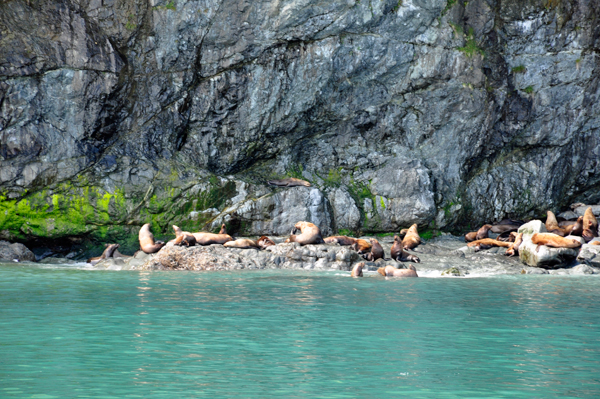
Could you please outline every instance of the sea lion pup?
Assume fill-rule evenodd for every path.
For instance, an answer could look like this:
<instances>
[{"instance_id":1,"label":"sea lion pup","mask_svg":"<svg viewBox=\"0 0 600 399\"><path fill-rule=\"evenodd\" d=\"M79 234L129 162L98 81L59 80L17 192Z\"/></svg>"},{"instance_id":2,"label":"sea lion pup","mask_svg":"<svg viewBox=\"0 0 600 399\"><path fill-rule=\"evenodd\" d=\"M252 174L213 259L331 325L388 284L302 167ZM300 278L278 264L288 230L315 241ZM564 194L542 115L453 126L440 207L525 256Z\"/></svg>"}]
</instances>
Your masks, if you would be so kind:
<instances>
[{"instance_id":1,"label":"sea lion pup","mask_svg":"<svg viewBox=\"0 0 600 399\"><path fill-rule=\"evenodd\" d=\"M224 223L221 226L221 228L218 234L228 234Z\"/></svg>"},{"instance_id":2,"label":"sea lion pup","mask_svg":"<svg viewBox=\"0 0 600 399\"><path fill-rule=\"evenodd\" d=\"M355 250L358 254L364 254L370 252L371 250L372 245L367 241L363 239L356 239L356 241L351 245L351 249Z\"/></svg>"},{"instance_id":3,"label":"sea lion pup","mask_svg":"<svg viewBox=\"0 0 600 399\"><path fill-rule=\"evenodd\" d=\"M257 243L258 247L264 250L265 249L270 246L272 246L276 245L274 241L272 241L269 237L265 236L261 236L257 241Z\"/></svg>"},{"instance_id":4,"label":"sea lion pup","mask_svg":"<svg viewBox=\"0 0 600 399\"><path fill-rule=\"evenodd\" d=\"M290 178L280 179L271 180L267 182L270 185L282 187L289 187L300 186L311 187L311 184L307 181L291 177Z\"/></svg>"},{"instance_id":5,"label":"sea lion pup","mask_svg":"<svg viewBox=\"0 0 600 399\"><path fill-rule=\"evenodd\" d=\"M324 239L324 242L327 244L337 243L342 246L349 246L354 244L357 240L358 239L350 237L344 236L331 236Z\"/></svg>"},{"instance_id":6,"label":"sea lion pup","mask_svg":"<svg viewBox=\"0 0 600 399\"><path fill-rule=\"evenodd\" d=\"M566 235L565 232L559 225L555 215L553 212L548 210L547 213L547 218L545 224L545 226L548 232L556 234L564 237Z\"/></svg>"},{"instance_id":7,"label":"sea lion pup","mask_svg":"<svg viewBox=\"0 0 600 399\"><path fill-rule=\"evenodd\" d=\"M531 238L532 243L538 245L538 248L535 250L539 250L539 246L544 245L551 247L558 248L578 248L582 245L579 241L572 239L562 237L553 233L534 233Z\"/></svg>"},{"instance_id":8,"label":"sea lion pup","mask_svg":"<svg viewBox=\"0 0 600 399\"><path fill-rule=\"evenodd\" d=\"M139 232L138 238L139 236L140 247L144 253L151 254L157 252L166 244L160 240L155 242L154 237L150 230L150 223L145 223L142 227Z\"/></svg>"},{"instance_id":9,"label":"sea lion pup","mask_svg":"<svg viewBox=\"0 0 600 399\"><path fill-rule=\"evenodd\" d=\"M422 241L418 233L417 224L414 224L407 230L406 234L402 240L403 250L414 250L418 245L422 243Z\"/></svg>"},{"instance_id":10,"label":"sea lion pup","mask_svg":"<svg viewBox=\"0 0 600 399\"><path fill-rule=\"evenodd\" d=\"M286 242L297 242L301 245L314 244L320 244L324 243L320 230L317 226L309 222L302 221L295 224L294 229L300 229L301 233L300 235L296 235L292 233Z\"/></svg>"},{"instance_id":11,"label":"sea lion pup","mask_svg":"<svg viewBox=\"0 0 600 399\"><path fill-rule=\"evenodd\" d=\"M241 238L243 239L239 239L232 241L225 242L223 245L224 247L233 248L247 249L252 248L259 248L259 246L256 241L249 239L245 239Z\"/></svg>"},{"instance_id":12,"label":"sea lion pup","mask_svg":"<svg viewBox=\"0 0 600 399\"><path fill-rule=\"evenodd\" d=\"M363 269L365 265L364 262L362 262L357 264L353 267L353 268L351 272L351 277L363 277Z\"/></svg>"},{"instance_id":13,"label":"sea lion pup","mask_svg":"<svg viewBox=\"0 0 600 399\"><path fill-rule=\"evenodd\" d=\"M89 258L86 263L90 263L94 265L98 263L104 259L113 257L115 251L116 251L119 246L119 244L105 244L106 247L101 256Z\"/></svg>"},{"instance_id":14,"label":"sea lion pup","mask_svg":"<svg viewBox=\"0 0 600 399\"><path fill-rule=\"evenodd\" d=\"M196 240L193 234L189 232L182 231L182 229L175 225L172 225L173 229L175 233L176 237L175 239L168 242L167 245L171 246L172 245L181 246L185 245L188 246L192 246L196 245Z\"/></svg>"},{"instance_id":15,"label":"sea lion pup","mask_svg":"<svg viewBox=\"0 0 600 399\"><path fill-rule=\"evenodd\" d=\"M393 266L388 265L384 268L379 268L378 273L386 277L418 277L416 269L413 265L409 265L407 269L397 269Z\"/></svg>"},{"instance_id":16,"label":"sea lion pup","mask_svg":"<svg viewBox=\"0 0 600 399\"><path fill-rule=\"evenodd\" d=\"M371 244L371 251L365 254L363 254L363 258L364 258L369 261L375 261L378 259L383 259L384 257L384 251L380 244L376 239L372 238L369 239L369 240Z\"/></svg>"},{"instance_id":17,"label":"sea lion pup","mask_svg":"<svg viewBox=\"0 0 600 399\"><path fill-rule=\"evenodd\" d=\"M394 242L391 248L391 258L397 261L411 261L416 263L420 263L420 259L416 256L410 254L403 249L402 241L399 236L395 235L394 238Z\"/></svg>"},{"instance_id":18,"label":"sea lion pup","mask_svg":"<svg viewBox=\"0 0 600 399\"><path fill-rule=\"evenodd\" d=\"M583 218L583 223L584 229L588 228L594 232L598 232L598 223L596 218L594 215L591 207L588 207L585 212Z\"/></svg>"},{"instance_id":19,"label":"sea lion pup","mask_svg":"<svg viewBox=\"0 0 600 399\"><path fill-rule=\"evenodd\" d=\"M506 247L506 248L510 247L511 243L501 241L489 238L483 238L485 239L477 240L467 244L467 246L475 249L475 252L477 252L484 249L488 249L494 247Z\"/></svg>"},{"instance_id":20,"label":"sea lion pup","mask_svg":"<svg viewBox=\"0 0 600 399\"><path fill-rule=\"evenodd\" d=\"M233 241L233 239L230 235L226 234L219 234L204 232L198 232L196 233L192 233L196 240L196 245L200 245L204 246L214 244L223 244L230 241Z\"/></svg>"},{"instance_id":21,"label":"sea lion pup","mask_svg":"<svg viewBox=\"0 0 600 399\"><path fill-rule=\"evenodd\" d=\"M518 252L518 250L523 240L523 233L517 233L514 241L509 247L506 251L505 254L507 256L515 256Z\"/></svg>"}]
</instances>

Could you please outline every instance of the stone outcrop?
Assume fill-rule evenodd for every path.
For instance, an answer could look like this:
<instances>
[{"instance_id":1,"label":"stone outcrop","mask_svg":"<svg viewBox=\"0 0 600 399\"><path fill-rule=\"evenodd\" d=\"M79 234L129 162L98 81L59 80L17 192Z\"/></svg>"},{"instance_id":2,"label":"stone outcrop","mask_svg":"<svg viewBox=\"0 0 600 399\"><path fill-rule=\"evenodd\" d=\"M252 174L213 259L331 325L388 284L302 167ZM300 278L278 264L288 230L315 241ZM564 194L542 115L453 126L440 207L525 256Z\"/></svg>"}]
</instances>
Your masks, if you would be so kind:
<instances>
[{"instance_id":1,"label":"stone outcrop","mask_svg":"<svg viewBox=\"0 0 600 399\"><path fill-rule=\"evenodd\" d=\"M534 244L531 239L532 235L536 233L547 233L545 225L539 220L535 220L521 226L517 232L523 233L523 241L519 248L519 257L523 263L532 266L546 268L559 268L570 264L577 258L580 251L579 248L556 248ZM567 236L567 238L575 239L584 243L583 238L576 236Z\"/></svg>"},{"instance_id":2,"label":"stone outcrop","mask_svg":"<svg viewBox=\"0 0 600 399\"><path fill-rule=\"evenodd\" d=\"M36 260L35 256L25 245L18 243L11 243L4 241L0 241L0 261L8 261L12 262L15 261L19 262L24 261L30 261L32 262Z\"/></svg>"},{"instance_id":3,"label":"stone outcrop","mask_svg":"<svg viewBox=\"0 0 600 399\"><path fill-rule=\"evenodd\" d=\"M100 242L128 241L133 249L138 228L150 220L156 236L169 232L173 223L187 230L215 229L223 221L235 234L286 234L299 219L317 223L325 233L345 230L372 232L395 231L416 222L421 227L449 228L465 225L478 225L508 216L531 217L549 209L561 211L574 202L596 203L599 199L600 165L597 161L600 144L600 1L490 0L413 0L248 2L180 0L133 1L17 0L0 2L0 237L7 239L89 237ZM287 175L310 180L312 188L269 188L265 181Z\"/></svg>"}]
</instances>

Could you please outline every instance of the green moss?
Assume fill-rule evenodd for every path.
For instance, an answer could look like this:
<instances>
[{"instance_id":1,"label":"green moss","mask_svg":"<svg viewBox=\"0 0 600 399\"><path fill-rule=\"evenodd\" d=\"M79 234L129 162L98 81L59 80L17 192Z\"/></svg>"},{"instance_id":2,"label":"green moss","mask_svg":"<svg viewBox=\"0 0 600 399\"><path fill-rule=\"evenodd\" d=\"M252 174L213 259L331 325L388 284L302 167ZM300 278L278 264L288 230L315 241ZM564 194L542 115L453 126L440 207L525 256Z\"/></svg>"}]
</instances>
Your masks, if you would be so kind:
<instances>
[{"instance_id":1,"label":"green moss","mask_svg":"<svg viewBox=\"0 0 600 399\"><path fill-rule=\"evenodd\" d=\"M532 94L534 90L532 86L527 86L523 91L528 94Z\"/></svg>"},{"instance_id":2,"label":"green moss","mask_svg":"<svg viewBox=\"0 0 600 399\"><path fill-rule=\"evenodd\" d=\"M322 178L324 182L324 185L328 187L338 187L341 185L342 177L340 171L341 173L342 168L341 167L337 169L330 169L327 176L324 178Z\"/></svg>"},{"instance_id":3,"label":"green moss","mask_svg":"<svg viewBox=\"0 0 600 399\"><path fill-rule=\"evenodd\" d=\"M520 65L512 68L512 72L517 73L522 73L526 72L526 70L525 66L521 65Z\"/></svg>"},{"instance_id":4,"label":"green moss","mask_svg":"<svg viewBox=\"0 0 600 399\"><path fill-rule=\"evenodd\" d=\"M383 197L380 197L380 204L382 209L385 209L386 208L385 203Z\"/></svg>"},{"instance_id":5,"label":"green moss","mask_svg":"<svg viewBox=\"0 0 600 399\"><path fill-rule=\"evenodd\" d=\"M376 236L379 237L386 237L393 236L397 233L392 232L389 232L385 233L377 233Z\"/></svg>"},{"instance_id":6,"label":"green moss","mask_svg":"<svg viewBox=\"0 0 600 399\"><path fill-rule=\"evenodd\" d=\"M468 33L466 37L466 45L463 47L459 47L458 50L463 52L467 57L472 57L476 54L481 54L479 55L485 56L485 51L478 46L474 35L474 31L472 27L468 28Z\"/></svg>"},{"instance_id":7,"label":"green moss","mask_svg":"<svg viewBox=\"0 0 600 399\"><path fill-rule=\"evenodd\" d=\"M135 17L133 14L129 14L131 15L128 15L126 25L125 23L125 28L128 30L134 30L137 28L137 24L135 22Z\"/></svg>"},{"instance_id":8,"label":"green moss","mask_svg":"<svg viewBox=\"0 0 600 399\"><path fill-rule=\"evenodd\" d=\"M463 33L463 29L461 25L453 23L449 21L449 25L453 28L454 33L457 35L462 35Z\"/></svg>"},{"instance_id":9,"label":"green moss","mask_svg":"<svg viewBox=\"0 0 600 399\"><path fill-rule=\"evenodd\" d=\"M446 6L442 12L442 16L446 14L457 2L457 0L448 0Z\"/></svg>"},{"instance_id":10,"label":"green moss","mask_svg":"<svg viewBox=\"0 0 600 399\"><path fill-rule=\"evenodd\" d=\"M422 239L427 241L432 239L438 236L439 235L439 231L430 229L425 229L421 231L420 230L419 235Z\"/></svg>"},{"instance_id":11,"label":"green moss","mask_svg":"<svg viewBox=\"0 0 600 399\"><path fill-rule=\"evenodd\" d=\"M348 229L339 229L338 232L339 235L350 236L350 237L354 236L355 233Z\"/></svg>"},{"instance_id":12,"label":"green moss","mask_svg":"<svg viewBox=\"0 0 600 399\"><path fill-rule=\"evenodd\" d=\"M397 4L394 6L393 11L396 12L397 12L399 8L403 5L403 0L398 0Z\"/></svg>"},{"instance_id":13,"label":"green moss","mask_svg":"<svg viewBox=\"0 0 600 399\"><path fill-rule=\"evenodd\" d=\"M176 11L175 1L171 0L166 4L165 8L174 11Z\"/></svg>"},{"instance_id":14,"label":"green moss","mask_svg":"<svg viewBox=\"0 0 600 399\"><path fill-rule=\"evenodd\" d=\"M290 167L286 172L286 176L301 179L303 179L303 166L300 164L294 164L290 166Z\"/></svg>"}]
</instances>

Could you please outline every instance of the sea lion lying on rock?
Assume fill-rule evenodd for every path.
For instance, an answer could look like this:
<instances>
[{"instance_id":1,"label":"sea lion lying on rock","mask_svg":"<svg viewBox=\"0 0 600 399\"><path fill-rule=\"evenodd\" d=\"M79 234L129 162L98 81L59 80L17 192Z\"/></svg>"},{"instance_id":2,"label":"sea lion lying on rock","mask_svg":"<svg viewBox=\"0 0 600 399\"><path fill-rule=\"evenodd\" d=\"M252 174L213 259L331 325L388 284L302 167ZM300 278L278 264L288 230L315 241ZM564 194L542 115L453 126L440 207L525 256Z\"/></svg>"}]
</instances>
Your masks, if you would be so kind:
<instances>
[{"instance_id":1,"label":"sea lion lying on rock","mask_svg":"<svg viewBox=\"0 0 600 399\"><path fill-rule=\"evenodd\" d=\"M204 246L214 244L223 244L230 241L233 241L233 239L230 235L226 234L218 234L203 232L199 232L197 233L192 233L196 240L196 245L202 245Z\"/></svg>"},{"instance_id":2,"label":"sea lion lying on rock","mask_svg":"<svg viewBox=\"0 0 600 399\"><path fill-rule=\"evenodd\" d=\"M504 247L508 248L511 244L510 243L497 240L488 238L483 238L485 239L477 240L467 244L467 246L475 249L475 252L477 252L484 249L488 249L494 247Z\"/></svg>"},{"instance_id":3,"label":"sea lion lying on rock","mask_svg":"<svg viewBox=\"0 0 600 399\"><path fill-rule=\"evenodd\" d=\"M158 252L165 244L164 242L160 241L155 242L154 237L150 230L150 223L145 223L142 227L139 232L138 239L139 237L140 247L144 253L150 254Z\"/></svg>"},{"instance_id":4,"label":"sea lion lying on rock","mask_svg":"<svg viewBox=\"0 0 600 399\"><path fill-rule=\"evenodd\" d=\"M317 226L309 222L302 221L295 224L294 230L290 236L285 242L297 242L301 245L314 244L320 244L324 243L320 230ZM295 235L294 233L296 229L300 229L301 233L300 235Z\"/></svg>"},{"instance_id":5,"label":"sea lion lying on rock","mask_svg":"<svg viewBox=\"0 0 600 399\"><path fill-rule=\"evenodd\" d=\"M517 233L514 242L510 245L505 253L506 256L515 256L518 252L518 250L523 241L523 233Z\"/></svg>"},{"instance_id":6,"label":"sea lion lying on rock","mask_svg":"<svg viewBox=\"0 0 600 399\"><path fill-rule=\"evenodd\" d=\"M262 249L266 249L267 247L276 245L275 242L268 237L266 236L261 236L257 241L257 245Z\"/></svg>"},{"instance_id":7,"label":"sea lion lying on rock","mask_svg":"<svg viewBox=\"0 0 600 399\"><path fill-rule=\"evenodd\" d=\"M324 242L327 244L337 243L342 246L350 246L354 244L357 240L358 239L350 237L344 236L331 236L324 239Z\"/></svg>"},{"instance_id":8,"label":"sea lion lying on rock","mask_svg":"<svg viewBox=\"0 0 600 399\"><path fill-rule=\"evenodd\" d=\"M551 211L547 210L547 218L545 224L546 229L548 232L556 234L562 236L563 238L566 234L563 228L560 227L556 218L555 214Z\"/></svg>"},{"instance_id":9,"label":"sea lion lying on rock","mask_svg":"<svg viewBox=\"0 0 600 399\"><path fill-rule=\"evenodd\" d=\"M395 235L394 238L394 242L391 248L391 258L397 261L403 262L406 261L411 261L416 263L420 263L420 259L416 256L410 254L403 249L402 241L399 236Z\"/></svg>"},{"instance_id":10,"label":"sea lion lying on rock","mask_svg":"<svg viewBox=\"0 0 600 399\"><path fill-rule=\"evenodd\" d=\"M364 261L360 263L356 264L353 268L351 272L351 277L363 277L363 269L365 265Z\"/></svg>"},{"instance_id":11,"label":"sea lion lying on rock","mask_svg":"<svg viewBox=\"0 0 600 399\"><path fill-rule=\"evenodd\" d=\"M259 248L259 246L256 241L249 239L245 239L241 238L243 239L239 239L232 241L225 242L223 245L224 247L235 248L245 249L254 248Z\"/></svg>"},{"instance_id":12,"label":"sea lion lying on rock","mask_svg":"<svg viewBox=\"0 0 600 399\"><path fill-rule=\"evenodd\" d=\"M578 218L572 225L563 227L563 228L568 235L582 236L583 232L583 216L579 216Z\"/></svg>"},{"instance_id":13,"label":"sea lion lying on rock","mask_svg":"<svg viewBox=\"0 0 600 399\"><path fill-rule=\"evenodd\" d=\"M370 252L372 247L371 243L363 239L356 239L354 243L351 245L351 249L355 250L358 254L364 254Z\"/></svg>"},{"instance_id":14,"label":"sea lion lying on rock","mask_svg":"<svg viewBox=\"0 0 600 399\"><path fill-rule=\"evenodd\" d=\"M119 246L119 244L105 244L106 247L101 256L89 258L86 263L92 263L90 264L95 265L101 261L105 259L113 257L114 253L117 249Z\"/></svg>"},{"instance_id":15,"label":"sea lion lying on rock","mask_svg":"<svg viewBox=\"0 0 600 399\"><path fill-rule=\"evenodd\" d=\"M490 230L493 226L488 224L484 224L477 232L471 232L466 234L465 237L465 242L471 242L476 240L480 240L486 238L488 238L488 235Z\"/></svg>"},{"instance_id":16,"label":"sea lion lying on rock","mask_svg":"<svg viewBox=\"0 0 600 399\"><path fill-rule=\"evenodd\" d=\"M272 180L268 181L269 186L270 185L282 187L289 187L300 186L311 187L310 183L304 180L299 179L290 177L290 178Z\"/></svg>"},{"instance_id":17,"label":"sea lion lying on rock","mask_svg":"<svg viewBox=\"0 0 600 399\"><path fill-rule=\"evenodd\" d=\"M413 265L409 265L407 269L397 269L394 267L389 265L384 268L380 268L376 271L383 276L388 277L418 277L416 269Z\"/></svg>"},{"instance_id":18,"label":"sea lion lying on rock","mask_svg":"<svg viewBox=\"0 0 600 399\"><path fill-rule=\"evenodd\" d=\"M172 226L176 236L176 238L167 242L166 246L192 246L196 245L196 240L193 234L189 232L182 231L182 229L175 225Z\"/></svg>"},{"instance_id":19,"label":"sea lion lying on rock","mask_svg":"<svg viewBox=\"0 0 600 399\"><path fill-rule=\"evenodd\" d=\"M384 251L382 247L379 242L375 239L374 238L370 238L369 240L371 244L371 251L365 254L363 254L363 258L364 258L369 261L375 261L378 259L383 259L384 257Z\"/></svg>"},{"instance_id":20,"label":"sea lion lying on rock","mask_svg":"<svg viewBox=\"0 0 600 399\"><path fill-rule=\"evenodd\" d=\"M539 246L544 245L555 248L579 248L582 244L578 241L574 239L566 238L553 233L534 233L531 238L532 243L538 245L537 251L539 250Z\"/></svg>"},{"instance_id":21,"label":"sea lion lying on rock","mask_svg":"<svg viewBox=\"0 0 600 399\"><path fill-rule=\"evenodd\" d=\"M407 231L402 241L402 245L404 250L414 250L418 245L422 243L422 241L418 233L417 224L413 224Z\"/></svg>"}]
</instances>

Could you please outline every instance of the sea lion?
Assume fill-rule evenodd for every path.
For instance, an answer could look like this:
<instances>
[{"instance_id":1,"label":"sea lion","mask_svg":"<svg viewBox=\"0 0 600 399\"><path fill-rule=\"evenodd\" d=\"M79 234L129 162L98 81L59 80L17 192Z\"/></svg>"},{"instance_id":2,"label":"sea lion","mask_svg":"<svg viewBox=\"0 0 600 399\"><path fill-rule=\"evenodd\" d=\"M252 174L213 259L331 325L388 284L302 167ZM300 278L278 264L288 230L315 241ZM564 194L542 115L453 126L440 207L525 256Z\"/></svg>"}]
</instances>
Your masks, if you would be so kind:
<instances>
[{"instance_id":1,"label":"sea lion","mask_svg":"<svg viewBox=\"0 0 600 399\"><path fill-rule=\"evenodd\" d=\"M270 185L282 187L289 187L300 186L311 187L311 184L307 181L291 177L289 178L281 179L277 179L268 181L269 186Z\"/></svg>"},{"instance_id":2,"label":"sea lion","mask_svg":"<svg viewBox=\"0 0 600 399\"><path fill-rule=\"evenodd\" d=\"M184 231L176 225L172 225L173 229L175 233L176 237L175 239L168 242L167 245L170 246L174 245L177 246L181 246L185 245L188 246L192 246L196 245L196 240L193 234L189 232Z\"/></svg>"},{"instance_id":3,"label":"sea lion","mask_svg":"<svg viewBox=\"0 0 600 399\"><path fill-rule=\"evenodd\" d=\"M320 244L324 243L320 230L317 226L309 222L302 221L295 224L294 229L300 229L301 233L300 235L296 235L292 233L286 242L297 242L301 245L314 244Z\"/></svg>"},{"instance_id":4,"label":"sea lion","mask_svg":"<svg viewBox=\"0 0 600 399\"><path fill-rule=\"evenodd\" d=\"M596 218L593 213L592 208L593 207L588 207L585 212L583 218L583 224L584 228L588 228L594 232L598 232L598 223Z\"/></svg>"},{"instance_id":5,"label":"sea lion","mask_svg":"<svg viewBox=\"0 0 600 399\"><path fill-rule=\"evenodd\" d=\"M166 244L160 240L155 242L154 237L150 230L150 223L145 223L141 228L138 236L140 244L140 247L145 253L150 254L157 252Z\"/></svg>"},{"instance_id":6,"label":"sea lion","mask_svg":"<svg viewBox=\"0 0 600 399\"><path fill-rule=\"evenodd\" d=\"M579 216L577 220L573 222L573 224L572 225L563 227L563 229L567 235L582 236L584 228L583 221L583 216Z\"/></svg>"},{"instance_id":7,"label":"sea lion","mask_svg":"<svg viewBox=\"0 0 600 399\"><path fill-rule=\"evenodd\" d=\"M118 249L115 249L115 250L112 257L115 258L130 258L133 256L125 255L123 254L118 251Z\"/></svg>"},{"instance_id":8,"label":"sea lion","mask_svg":"<svg viewBox=\"0 0 600 399\"><path fill-rule=\"evenodd\" d=\"M221 228L218 234L228 234L226 228L225 224L223 223L221 226Z\"/></svg>"},{"instance_id":9,"label":"sea lion","mask_svg":"<svg viewBox=\"0 0 600 399\"><path fill-rule=\"evenodd\" d=\"M523 241L523 233L517 233L514 241L505 252L505 255L510 256L515 256L518 252L518 250Z\"/></svg>"},{"instance_id":10,"label":"sea lion","mask_svg":"<svg viewBox=\"0 0 600 399\"><path fill-rule=\"evenodd\" d=\"M113 257L114 253L117 249L119 246L119 244L105 244L106 247L101 256L89 258L86 263L90 263L93 265L95 265L104 259Z\"/></svg>"},{"instance_id":11,"label":"sea lion","mask_svg":"<svg viewBox=\"0 0 600 399\"><path fill-rule=\"evenodd\" d=\"M241 238L243 239L239 239L232 241L225 242L223 245L224 247L233 248L247 249L252 248L259 248L259 246L256 241L249 239L245 239Z\"/></svg>"},{"instance_id":12,"label":"sea lion","mask_svg":"<svg viewBox=\"0 0 600 399\"><path fill-rule=\"evenodd\" d=\"M362 262L357 264L353 267L353 268L351 272L351 277L363 277L363 269L365 265L364 262Z\"/></svg>"},{"instance_id":13,"label":"sea lion","mask_svg":"<svg viewBox=\"0 0 600 399\"><path fill-rule=\"evenodd\" d=\"M410 261L420 263L420 259L416 256L410 254L403 249L402 241L399 236L395 235L394 238L394 242L391 248L391 258L397 261Z\"/></svg>"},{"instance_id":14,"label":"sea lion","mask_svg":"<svg viewBox=\"0 0 600 399\"><path fill-rule=\"evenodd\" d=\"M365 254L363 254L363 258L364 258L369 261L375 261L378 259L383 259L384 257L384 251L382 247L379 242L375 239L374 238L370 238L369 240L371 244L371 251Z\"/></svg>"},{"instance_id":15,"label":"sea lion","mask_svg":"<svg viewBox=\"0 0 600 399\"><path fill-rule=\"evenodd\" d=\"M399 235L399 236L403 240L406 235L409 229L405 228L406 229L401 229Z\"/></svg>"},{"instance_id":16,"label":"sea lion","mask_svg":"<svg viewBox=\"0 0 600 399\"><path fill-rule=\"evenodd\" d=\"M476 232L471 232L466 234L465 237L465 242L471 242L473 241L482 239L487 238L490 230L493 226L489 224L485 224Z\"/></svg>"},{"instance_id":17,"label":"sea lion","mask_svg":"<svg viewBox=\"0 0 600 399\"><path fill-rule=\"evenodd\" d=\"M351 249L355 250L358 254L362 254L370 252L371 250L372 245L367 241L363 239L356 239L356 241L351 245Z\"/></svg>"},{"instance_id":18,"label":"sea lion","mask_svg":"<svg viewBox=\"0 0 600 399\"><path fill-rule=\"evenodd\" d=\"M598 236L598 234L590 228L584 228L582 232L581 237L584 238L585 242L587 243L593 239L594 238Z\"/></svg>"},{"instance_id":19,"label":"sea lion","mask_svg":"<svg viewBox=\"0 0 600 399\"><path fill-rule=\"evenodd\" d=\"M402 241L402 245L404 250L414 250L418 245L422 243L422 241L418 233L417 224L413 224L407 231Z\"/></svg>"},{"instance_id":20,"label":"sea lion","mask_svg":"<svg viewBox=\"0 0 600 399\"><path fill-rule=\"evenodd\" d=\"M233 239L230 235L226 234L218 234L203 232L198 232L196 233L192 233L196 240L196 245L200 245L204 246L214 244L223 244L230 241L233 241Z\"/></svg>"},{"instance_id":21,"label":"sea lion","mask_svg":"<svg viewBox=\"0 0 600 399\"><path fill-rule=\"evenodd\" d=\"M562 237L553 233L534 233L531 238L532 243L538 245L538 249L539 251L539 246L544 245L551 247L558 248L578 248L582 245L579 241L572 239Z\"/></svg>"},{"instance_id":22,"label":"sea lion","mask_svg":"<svg viewBox=\"0 0 600 399\"><path fill-rule=\"evenodd\" d=\"M589 245L600 245L600 241L591 241L593 242L589 242Z\"/></svg>"},{"instance_id":23,"label":"sea lion","mask_svg":"<svg viewBox=\"0 0 600 399\"><path fill-rule=\"evenodd\" d=\"M506 232L496 237L497 240L507 242L514 242L518 233L516 232Z\"/></svg>"},{"instance_id":24,"label":"sea lion","mask_svg":"<svg viewBox=\"0 0 600 399\"><path fill-rule=\"evenodd\" d=\"M324 239L324 242L327 244L337 243L342 246L349 246L354 244L357 240L358 239L350 237L344 236L331 236Z\"/></svg>"},{"instance_id":25,"label":"sea lion","mask_svg":"<svg viewBox=\"0 0 600 399\"><path fill-rule=\"evenodd\" d=\"M518 226L511 224L496 224L498 225L493 225L490 230L492 232L496 234L501 234L506 232L510 232L517 231L520 226Z\"/></svg>"},{"instance_id":26,"label":"sea lion","mask_svg":"<svg viewBox=\"0 0 600 399\"><path fill-rule=\"evenodd\" d=\"M397 269L394 267L389 265L384 268L379 268L378 273L386 277L418 277L416 269L413 265L409 265L407 269Z\"/></svg>"},{"instance_id":27,"label":"sea lion","mask_svg":"<svg viewBox=\"0 0 600 399\"><path fill-rule=\"evenodd\" d=\"M494 247L504 247L508 248L511 244L510 243L497 240L489 238L483 238L485 239L477 240L467 244L467 246L475 249L475 252L477 252L484 249L488 249Z\"/></svg>"},{"instance_id":28,"label":"sea lion","mask_svg":"<svg viewBox=\"0 0 600 399\"><path fill-rule=\"evenodd\" d=\"M265 236L261 236L257 241L257 245L262 249L266 249L267 247L276 245L274 241L272 241L269 237Z\"/></svg>"},{"instance_id":29,"label":"sea lion","mask_svg":"<svg viewBox=\"0 0 600 399\"><path fill-rule=\"evenodd\" d=\"M548 210L547 213L547 218L545 224L546 229L548 232L556 234L564 237L566 235L565 232L559 225L555 215L552 211Z\"/></svg>"}]
</instances>

